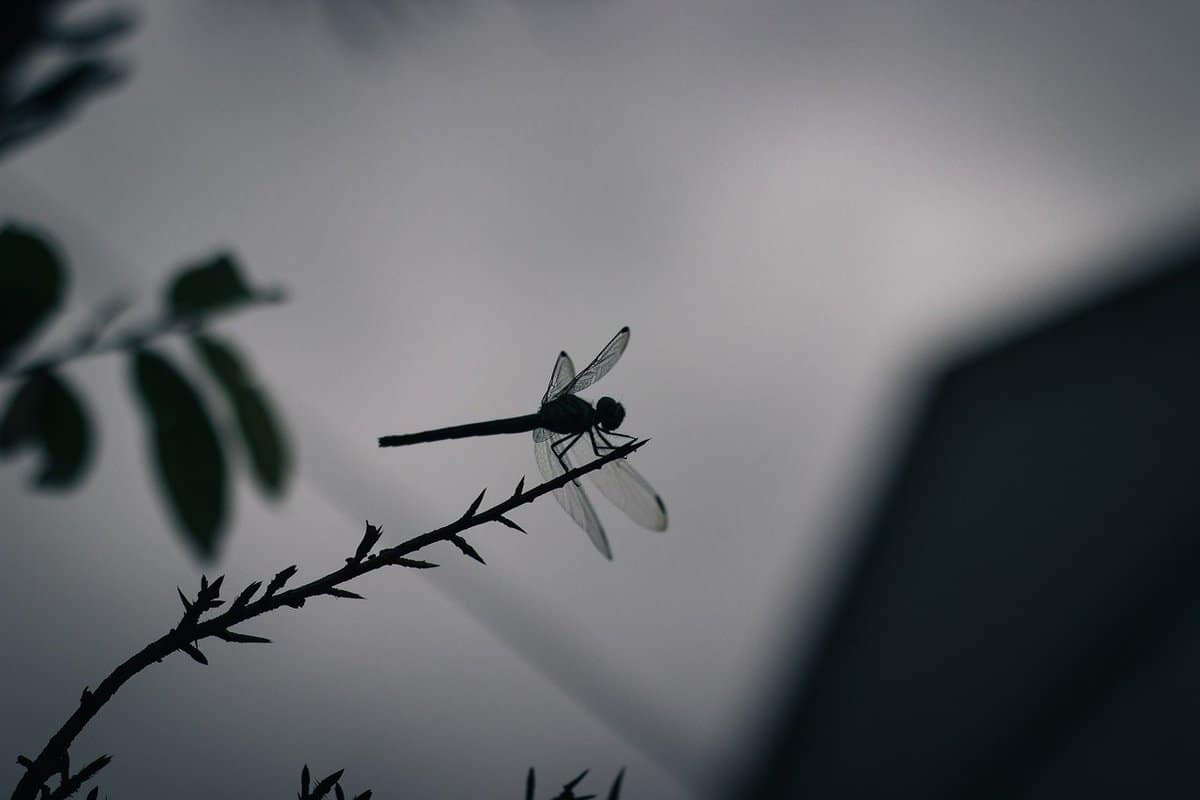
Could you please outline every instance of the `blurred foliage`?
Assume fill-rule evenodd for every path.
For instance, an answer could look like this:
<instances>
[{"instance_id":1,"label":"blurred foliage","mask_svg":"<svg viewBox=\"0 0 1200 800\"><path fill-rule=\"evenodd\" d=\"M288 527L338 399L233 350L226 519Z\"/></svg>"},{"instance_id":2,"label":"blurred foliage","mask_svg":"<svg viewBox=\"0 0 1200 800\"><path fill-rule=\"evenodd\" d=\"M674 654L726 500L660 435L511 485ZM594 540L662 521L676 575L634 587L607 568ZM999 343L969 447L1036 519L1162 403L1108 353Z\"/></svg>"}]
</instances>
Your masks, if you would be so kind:
<instances>
[{"instance_id":1,"label":"blurred foliage","mask_svg":"<svg viewBox=\"0 0 1200 800\"><path fill-rule=\"evenodd\" d=\"M37 371L20 383L11 398L0 424L0 456L9 456L24 448L41 449L41 466L34 479L34 485L43 489L55 488L69 489L79 482L89 464L94 440L90 418L82 402L60 375L46 371Z\"/></svg>"},{"instance_id":2,"label":"blurred foliage","mask_svg":"<svg viewBox=\"0 0 1200 800\"><path fill-rule=\"evenodd\" d=\"M82 19L74 12L67 21L66 7L81 4L60 0L6 0L0 4L0 158L16 146L63 123L86 101L98 93L120 84L127 76L127 69L110 55L110 48L133 30L135 19L129 12L110 9ZM48 61L56 62L48 69L34 70Z\"/></svg>"},{"instance_id":3,"label":"blurred foliage","mask_svg":"<svg viewBox=\"0 0 1200 800\"><path fill-rule=\"evenodd\" d=\"M5 267L0 273L0 370L4 367L23 343L34 335L53 313L58 311L66 291L66 271L58 254L40 236L10 225L0 236L0 261Z\"/></svg>"},{"instance_id":4,"label":"blurred foliage","mask_svg":"<svg viewBox=\"0 0 1200 800\"><path fill-rule=\"evenodd\" d=\"M37 451L40 459L31 484L38 489L71 489L81 482L91 462L95 439L91 418L80 394L63 376L63 369L76 359L108 353L122 353L129 359L130 379L144 422L153 465L164 500L189 545L203 560L215 557L229 516L231 483L227 457L230 448L241 447L260 491L271 500L284 496L292 469L292 458L284 427L268 395L232 342L214 337L204 329L214 315L281 299L279 291L251 288L234 257L224 253L181 270L168 285L159 318L108 336L105 331L125 306L111 303L100 311L89 326L65 346L19 364L10 364L63 305L69 269L58 250L44 235L28 228L9 224L0 231L0 378L16 382L0 409L0 458L9 458L27 450ZM171 334L185 335L236 424L218 425L193 380L160 349L151 349L152 341Z\"/></svg>"}]
</instances>

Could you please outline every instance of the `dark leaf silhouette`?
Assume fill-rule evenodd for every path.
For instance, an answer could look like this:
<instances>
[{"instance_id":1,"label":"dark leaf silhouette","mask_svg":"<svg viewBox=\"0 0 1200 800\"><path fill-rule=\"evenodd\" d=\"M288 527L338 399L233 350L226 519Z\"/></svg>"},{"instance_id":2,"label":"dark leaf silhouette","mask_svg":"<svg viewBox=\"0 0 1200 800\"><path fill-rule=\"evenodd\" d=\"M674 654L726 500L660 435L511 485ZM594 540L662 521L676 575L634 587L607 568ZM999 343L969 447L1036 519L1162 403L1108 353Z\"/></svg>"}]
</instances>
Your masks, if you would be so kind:
<instances>
[{"instance_id":1,"label":"dark leaf silhouette","mask_svg":"<svg viewBox=\"0 0 1200 800\"><path fill-rule=\"evenodd\" d=\"M157 470L170 506L189 541L202 557L210 558L214 555L226 515L228 483L224 456L214 426L197 392L180 372L162 356L150 350L139 350L133 358L133 381L144 410L154 451Z\"/></svg>"},{"instance_id":2,"label":"dark leaf silhouette","mask_svg":"<svg viewBox=\"0 0 1200 800\"><path fill-rule=\"evenodd\" d=\"M244 280L238 265L230 254L222 254L203 264L181 271L167 289L167 304L171 311L178 316L193 316L218 310L250 301L255 295Z\"/></svg>"},{"instance_id":3,"label":"dark leaf silhouette","mask_svg":"<svg viewBox=\"0 0 1200 800\"><path fill-rule=\"evenodd\" d=\"M240 357L231 345L208 336L195 336L192 341L202 361L226 393L233 409L259 486L268 496L277 497L285 490L290 467L290 455L280 423L265 394L256 384Z\"/></svg>"},{"instance_id":4,"label":"dark leaf silhouette","mask_svg":"<svg viewBox=\"0 0 1200 800\"><path fill-rule=\"evenodd\" d=\"M0 233L0 368L5 365L21 345L28 341L51 314L58 310L65 294L67 274L60 257L45 239L32 231L15 225L7 225Z\"/></svg>"},{"instance_id":5,"label":"dark leaf silhouette","mask_svg":"<svg viewBox=\"0 0 1200 800\"><path fill-rule=\"evenodd\" d=\"M0 456L10 456L25 448L41 450L41 463L33 479L34 486L45 489L64 489L75 485L82 477L91 459L94 437L90 419L81 400L62 378L50 372L38 371L18 385L9 400L0 425Z\"/></svg>"}]
</instances>

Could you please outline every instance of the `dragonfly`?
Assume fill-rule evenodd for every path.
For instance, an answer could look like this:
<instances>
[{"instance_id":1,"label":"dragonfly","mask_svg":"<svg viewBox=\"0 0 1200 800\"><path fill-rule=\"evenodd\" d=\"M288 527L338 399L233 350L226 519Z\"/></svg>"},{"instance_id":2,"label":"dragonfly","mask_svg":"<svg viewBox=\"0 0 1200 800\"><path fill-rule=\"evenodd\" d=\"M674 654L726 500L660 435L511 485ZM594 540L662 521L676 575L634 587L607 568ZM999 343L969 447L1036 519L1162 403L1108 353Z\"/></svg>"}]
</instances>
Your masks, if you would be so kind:
<instances>
[{"instance_id":1,"label":"dragonfly","mask_svg":"<svg viewBox=\"0 0 1200 800\"><path fill-rule=\"evenodd\" d=\"M636 437L616 431L626 417L623 405L611 397L603 396L594 405L576 394L598 383L616 364L628 345L630 334L628 326L622 328L583 370L576 373L573 362L565 351L559 353L537 413L378 438L380 448L487 435L532 433L536 460L541 473L546 480L552 480L573 468L585 441L595 455L599 456L616 448L613 439L632 440ZM597 489L636 523L650 530L661 531L667 529L668 517L664 503L648 481L623 458L614 460L589 474ZM612 552L605 530L577 479L552 492L559 504L584 531L599 552L611 560Z\"/></svg>"}]
</instances>

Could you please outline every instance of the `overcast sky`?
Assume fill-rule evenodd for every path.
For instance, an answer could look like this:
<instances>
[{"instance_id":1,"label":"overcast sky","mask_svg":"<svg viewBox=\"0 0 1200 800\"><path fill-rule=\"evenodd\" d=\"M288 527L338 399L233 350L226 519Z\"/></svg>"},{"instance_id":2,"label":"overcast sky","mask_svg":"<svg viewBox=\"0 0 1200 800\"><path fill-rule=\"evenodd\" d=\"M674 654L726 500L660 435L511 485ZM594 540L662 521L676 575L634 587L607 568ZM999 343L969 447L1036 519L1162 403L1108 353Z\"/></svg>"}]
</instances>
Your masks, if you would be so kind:
<instances>
[{"instance_id":1,"label":"overcast sky","mask_svg":"<svg viewBox=\"0 0 1200 800\"><path fill-rule=\"evenodd\" d=\"M368 601L314 603L252 626L277 642L266 648L209 646L209 668L176 655L133 680L81 738L73 759L115 753L101 783L115 797L267 796L292 791L301 763L321 774L346 766L349 788L375 787L378 796L519 796L526 767L557 783L588 767L606 783L625 764L630 798L710 795L744 760L773 697L780 656L821 610L845 538L926 364L960 343L1096 282L1094 258L1194 203L1200 170L1195 3L699 2L695 0L411 3L399 17L330 17L323 2L180 0L146 5L125 53L135 68L128 86L89 105L75 122L0 164L0 210L59 235L74 269L73 301L84 311L117 291L136 292L148 314L167 275L186 261L230 246L257 280L287 287L290 303L222 323L250 353L299 444L299 478L285 503L265 506L240 478L236 517L217 567L237 588L295 562L308 577L330 569L356 544L364 517L384 525L390 543L459 515L483 485L501 493L537 471L526 436L377 450L376 436L533 411L560 348L584 363L624 324L633 330L625 359L589 396L612 393L628 406L625 430L654 439L635 458L672 513L667 534L643 532L598 497L616 559L606 563L552 501L518 512L529 537L488 529L473 535L487 567L437 547L437 574L377 574L361 582ZM200 572L152 492L145 442L118 357L73 366L68 375L88 392L102 432L97 467L81 491L51 498L26 492L27 464L0 465L0 561L9 565L0 610L7 655L0 663L0 752L33 752L70 711L81 689L177 621L174 586L195 586Z\"/></svg>"}]
</instances>

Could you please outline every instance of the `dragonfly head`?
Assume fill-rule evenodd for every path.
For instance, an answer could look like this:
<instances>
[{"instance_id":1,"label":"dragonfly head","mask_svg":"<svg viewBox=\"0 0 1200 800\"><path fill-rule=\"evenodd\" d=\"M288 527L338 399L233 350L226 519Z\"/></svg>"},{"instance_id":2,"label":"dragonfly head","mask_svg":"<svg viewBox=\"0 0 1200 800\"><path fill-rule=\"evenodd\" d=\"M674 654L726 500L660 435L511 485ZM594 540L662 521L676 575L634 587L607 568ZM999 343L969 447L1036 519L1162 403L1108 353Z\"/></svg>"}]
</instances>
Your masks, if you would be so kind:
<instances>
[{"instance_id":1,"label":"dragonfly head","mask_svg":"<svg viewBox=\"0 0 1200 800\"><path fill-rule=\"evenodd\" d=\"M625 416L625 411L623 406L611 397L603 396L597 402L595 408L595 416L598 426L605 431L611 431L619 427Z\"/></svg>"}]
</instances>

